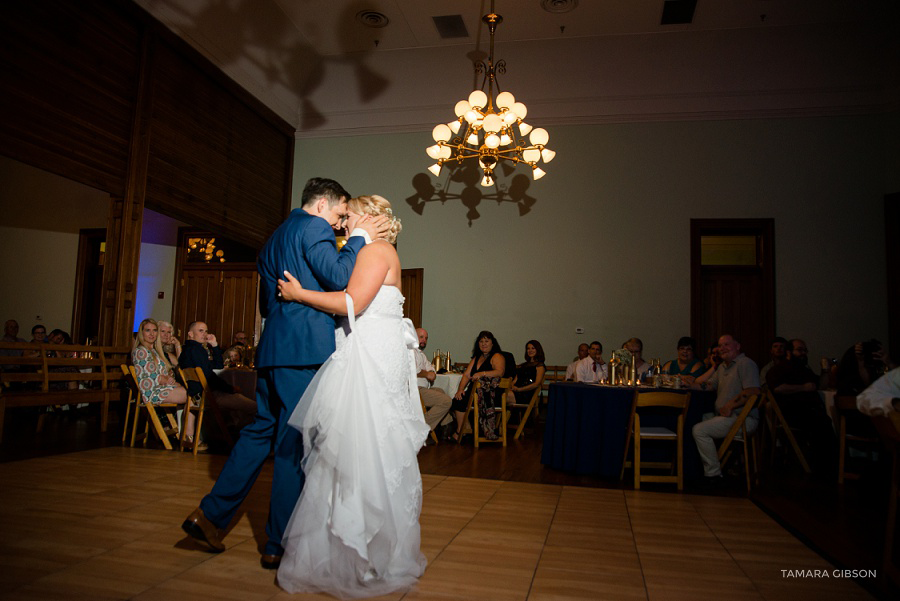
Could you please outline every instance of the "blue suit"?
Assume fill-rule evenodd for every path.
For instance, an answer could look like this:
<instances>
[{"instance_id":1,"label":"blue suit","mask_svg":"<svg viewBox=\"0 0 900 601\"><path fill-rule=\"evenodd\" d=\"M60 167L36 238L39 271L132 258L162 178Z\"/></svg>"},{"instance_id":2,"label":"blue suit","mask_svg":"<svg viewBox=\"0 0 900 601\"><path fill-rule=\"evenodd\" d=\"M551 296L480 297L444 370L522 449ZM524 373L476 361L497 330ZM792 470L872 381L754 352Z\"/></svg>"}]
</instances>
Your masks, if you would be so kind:
<instances>
[{"instance_id":1,"label":"blue suit","mask_svg":"<svg viewBox=\"0 0 900 601\"><path fill-rule=\"evenodd\" d=\"M324 219L310 215L301 209L295 209L267 241L258 258L260 281L260 313L265 320L265 327L256 352L256 361L259 372L257 387L257 414L253 422L244 428L212 490L201 502L200 507L207 519L220 529L226 528L253 485L268 455L274 449L274 472L266 533L268 538L263 555L281 555L283 533L302 489L304 477L300 464L303 456L302 440L298 431L286 424L317 369L335 350L334 317L299 303L282 301L277 296L277 281L287 269L308 290L342 290L347 286L358 252L365 244L364 237L351 237L340 253L336 251L334 231Z\"/></svg>"}]
</instances>

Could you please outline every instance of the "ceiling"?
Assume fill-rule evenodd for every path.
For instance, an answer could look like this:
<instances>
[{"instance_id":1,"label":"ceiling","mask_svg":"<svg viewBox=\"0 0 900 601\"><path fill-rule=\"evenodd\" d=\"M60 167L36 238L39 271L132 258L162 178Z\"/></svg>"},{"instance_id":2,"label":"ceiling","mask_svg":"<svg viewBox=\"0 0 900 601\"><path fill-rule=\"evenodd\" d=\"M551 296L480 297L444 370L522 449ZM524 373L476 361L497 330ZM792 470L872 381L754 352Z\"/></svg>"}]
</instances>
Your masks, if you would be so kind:
<instances>
[{"instance_id":1,"label":"ceiling","mask_svg":"<svg viewBox=\"0 0 900 601\"><path fill-rule=\"evenodd\" d=\"M488 34L480 16L490 11L490 0L135 0L139 4L200 51L244 87L298 128L300 134L342 135L350 132L371 133L383 129L417 129L434 122L436 107L446 105L446 111L472 87L471 60L486 56ZM692 87L653 91L657 78L645 65L682 51L689 58L681 68L705 71L717 67L708 50L723 46L735 61L751 49L791 48L787 40L797 30L814 45L834 37L834 32L849 30L849 45L866 39L879 16L872 3L853 0L698 0L691 24L660 25L665 0L497 0L495 10L504 18L496 33L497 52L505 51L511 73L517 68L516 87L546 86L556 75L554 65L592 67L590 56L603 57L604 97L633 95L631 77L647 78L640 96L704 93ZM601 95L589 76L583 88L578 77L570 77L550 87L555 93L537 92L537 104L559 105L561 89L570 103ZM432 17L460 15L469 37L443 39ZM594 104L575 112L611 113L620 109ZM571 108L554 112L552 107L546 114L554 118L572 114ZM847 55L847 47L835 41L834 56ZM847 83L826 81L823 85L847 88ZM774 89L787 85L779 80L766 84ZM383 117L391 112L405 111L405 117ZM718 84L727 93L734 82ZM386 17L386 24L380 23L373 13ZM447 97L441 89L449 78Z\"/></svg>"}]
</instances>

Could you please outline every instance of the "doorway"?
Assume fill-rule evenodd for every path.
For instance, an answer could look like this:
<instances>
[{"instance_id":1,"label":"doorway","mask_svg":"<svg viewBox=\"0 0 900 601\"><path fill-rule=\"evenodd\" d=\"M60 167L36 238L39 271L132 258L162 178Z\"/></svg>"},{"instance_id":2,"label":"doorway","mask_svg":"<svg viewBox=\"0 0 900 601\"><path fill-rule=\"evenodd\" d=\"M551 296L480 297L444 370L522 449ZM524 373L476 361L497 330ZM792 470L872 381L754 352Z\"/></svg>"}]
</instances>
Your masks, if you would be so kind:
<instances>
[{"instance_id":1,"label":"doorway","mask_svg":"<svg viewBox=\"0 0 900 601\"><path fill-rule=\"evenodd\" d=\"M731 334L741 343L742 351L759 365L768 361L768 346L775 333L774 238L774 219L691 219L691 331L699 346L698 354L704 354L707 346L723 334Z\"/></svg>"},{"instance_id":2,"label":"doorway","mask_svg":"<svg viewBox=\"0 0 900 601\"><path fill-rule=\"evenodd\" d=\"M76 270L72 323L72 339L75 344L86 344L90 341L97 341L99 334L106 236L107 232L105 228L80 229Z\"/></svg>"}]
</instances>

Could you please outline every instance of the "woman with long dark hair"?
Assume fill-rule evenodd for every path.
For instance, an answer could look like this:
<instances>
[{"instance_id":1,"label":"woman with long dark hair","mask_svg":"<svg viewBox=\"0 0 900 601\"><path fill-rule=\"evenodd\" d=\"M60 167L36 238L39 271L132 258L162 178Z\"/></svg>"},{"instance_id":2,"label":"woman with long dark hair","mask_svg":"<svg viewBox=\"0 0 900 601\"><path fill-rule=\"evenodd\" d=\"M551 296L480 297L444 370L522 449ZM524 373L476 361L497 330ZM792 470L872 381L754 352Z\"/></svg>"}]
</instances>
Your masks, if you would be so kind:
<instances>
[{"instance_id":1,"label":"woman with long dark hair","mask_svg":"<svg viewBox=\"0 0 900 601\"><path fill-rule=\"evenodd\" d=\"M525 361L516 366L516 378L511 389L515 396L515 403L520 404L529 404L535 389L541 386L546 372L544 351L540 342L536 340L529 340L525 346Z\"/></svg>"},{"instance_id":2,"label":"woman with long dark hair","mask_svg":"<svg viewBox=\"0 0 900 601\"><path fill-rule=\"evenodd\" d=\"M499 395L494 394L506 370L506 361L499 343L490 331L481 331L475 340L470 361L464 373L453 401L452 409L457 423L457 430L453 437L456 441L462 431L464 417L471 388L478 379L482 381L478 399L481 424L488 438L496 435L495 407L499 404Z\"/></svg>"}]
</instances>

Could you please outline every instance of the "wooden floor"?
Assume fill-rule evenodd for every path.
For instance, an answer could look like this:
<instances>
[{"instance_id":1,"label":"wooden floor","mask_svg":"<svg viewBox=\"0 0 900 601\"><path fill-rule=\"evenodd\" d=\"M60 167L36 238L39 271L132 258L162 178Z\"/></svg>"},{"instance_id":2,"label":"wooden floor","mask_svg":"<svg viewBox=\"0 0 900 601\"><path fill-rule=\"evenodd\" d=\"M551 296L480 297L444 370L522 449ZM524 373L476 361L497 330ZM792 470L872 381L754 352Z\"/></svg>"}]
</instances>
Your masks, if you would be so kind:
<instances>
[{"instance_id":1,"label":"wooden floor","mask_svg":"<svg viewBox=\"0 0 900 601\"><path fill-rule=\"evenodd\" d=\"M871 598L856 582L834 574L834 568L745 498L507 481L425 473L421 544L430 564L414 591L385 598L411 600L464 600L687 599L846 600ZM268 463L225 541L229 549L218 555L207 554L183 535L179 524L209 489L226 458L142 449L111 447L0 463L0 600L34 599L241 600L328 598L285 594L274 584L274 574L259 568L258 546L262 543L272 465ZM829 577L784 577L782 570L825 570ZM441 445L425 449L435 464L438 452L449 456L461 451Z\"/></svg>"}]
</instances>

